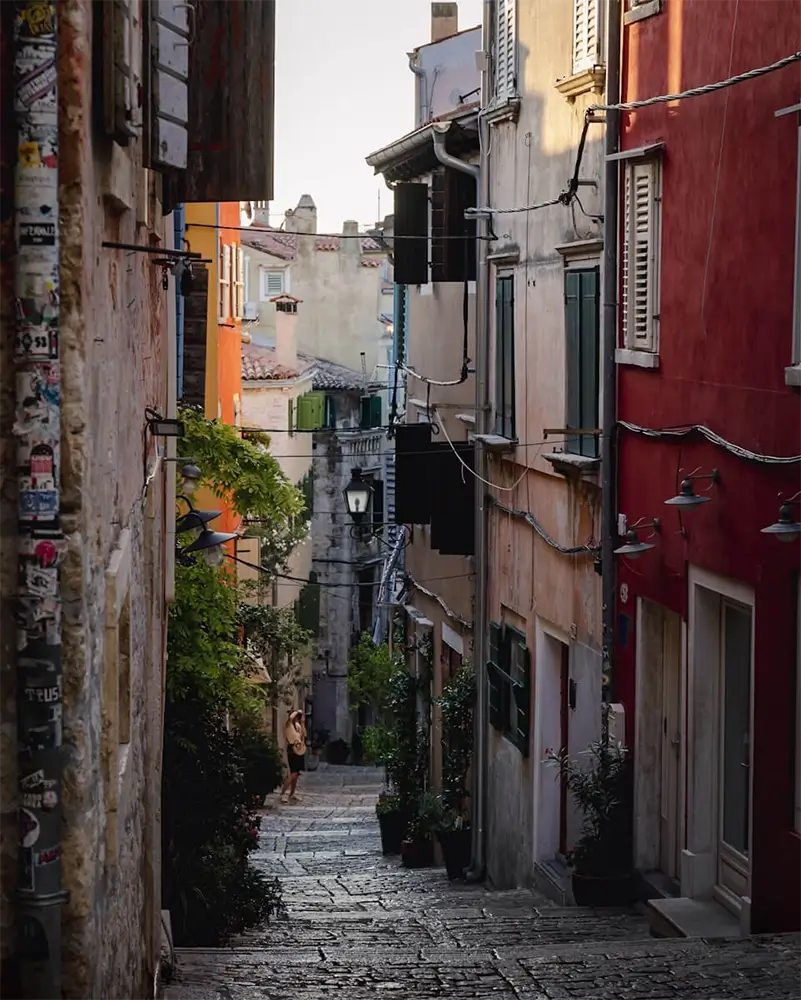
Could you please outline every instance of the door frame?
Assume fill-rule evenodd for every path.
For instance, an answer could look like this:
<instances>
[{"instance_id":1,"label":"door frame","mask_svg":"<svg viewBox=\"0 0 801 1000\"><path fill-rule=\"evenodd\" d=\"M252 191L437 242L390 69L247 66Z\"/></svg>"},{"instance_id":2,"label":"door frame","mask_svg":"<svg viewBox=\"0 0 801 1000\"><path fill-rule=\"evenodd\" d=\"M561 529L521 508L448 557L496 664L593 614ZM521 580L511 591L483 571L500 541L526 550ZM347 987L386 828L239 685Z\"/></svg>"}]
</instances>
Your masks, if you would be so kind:
<instances>
[{"instance_id":1,"label":"door frame","mask_svg":"<svg viewBox=\"0 0 801 1000\"><path fill-rule=\"evenodd\" d=\"M679 748L677 764L677 791L673 833L676 839L675 851L677 868L674 877L678 881L680 876L682 851L685 841L686 756L687 752L686 723L686 709L687 623L677 612L655 601L638 596L636 605L635 654L634 767L635 800L638 804L635 816L634 834L635 864L640 871L660 871L661 847L661 815L663 764L661 757L662 739L658 761L650 761L658 773L644 761L643 734L651 731L657 723L661 732L664 713L665 667L664 658L664 614L672 615L679 623L678 658L675 664L677 691L677 717ZM645 685L646 657L646 635L645 630L646 604L662 611L662 627L659 638L661 664L658 689L655 693L659 704L658 720L654 713L655 703L646 699ZM655 775L658 779L656 791L652 793Z\"/></svg>"},{"instance_id":2,"label":"door frame","mask_svg":"<svg viewBox=\"0 0 801 1000\"><path fill-rule=\"evenodd\" d=\"M687 823L686 846L681 855L681 887L683 895L698 899L715 899L740 916L742 927L746 933L750 922L751 884L753 865L749 864L747 895L739 899L718 885L720 725L720 694L721 652L720 609L723 600L727 599L750 609L752 620L751 641L751 731L749 786L750 835L753 840L754 660L754 645L756 630L755 597L753 588L743 583L691 565L688 569L687 733L686 818Z\"/></svg>"}]
</instances>

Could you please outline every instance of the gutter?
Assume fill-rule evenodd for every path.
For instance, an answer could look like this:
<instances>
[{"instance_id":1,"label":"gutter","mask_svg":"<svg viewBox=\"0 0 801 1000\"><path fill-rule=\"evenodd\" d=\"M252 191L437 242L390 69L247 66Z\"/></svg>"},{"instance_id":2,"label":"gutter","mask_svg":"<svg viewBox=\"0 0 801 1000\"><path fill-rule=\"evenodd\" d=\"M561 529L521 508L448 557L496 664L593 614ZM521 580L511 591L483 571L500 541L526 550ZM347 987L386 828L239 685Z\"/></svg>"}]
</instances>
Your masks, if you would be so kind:
<instances>
[{"instance_id":1,"label":"gutter","mask_svg":"<svg viewBox=\"0 0 801 1000\"><path fill-rule=\"evenodd\" d=\"M615 357L618 335L618 315L617 311L618 279L619 160L612 158L618 151L620 136L620 110L606 110L606 147L604 187L602 344L603 391L601 454L602 504L602 528L601 551L602 576L604 701L609 702L615 698L614 654L616 587L617 572L614 552L616 541L617 436L615 432L617 416L617 371ZM621 0L608 0L606 105L619 103L622 53Z\"/></svg>"},{"instance_id":2,"label":"gutter","mask_svg":"<svg viewBox=\"0 0 801 1000\"><path fill-rule=\"evenodd\" d=\"M432 122L421 127L390 144L372 153L365 158L366 163L373 168L376 174L382 173L398 160L403 158L404 154L417 153L423 151L430 141L436 129L447 125L468 123L477 117L477 112L474 107L467 112L444 121Z\"/></svg>"},{"instance_id":3,"label":"gutter","mask_svg":"<svg viewBox=\"0 0 801 1000\"><path fill-rule=\"evenodd\" d=\"M454 156L446 151L446 137L452 123L451 121L432 123L432 135L434 152L438 161L444 165L473 177L478 185L480 180L481 166L470 164Z\"/></svg>"},{"instance_id":4,"label":"gutter","mask_svg":"<svg viewBox=\"0 0 801 1000\"><path fill-rule=\"evenodd\" d=\"M47 149L53 162L26 168L20 156L14 172L15 274L17 316L15 445L17 454L18 632L17 651L17 722L19 834L17 890L11 894L16 906L18 997L45 999L62 996L62 907L69 897L62 884L63 818L62 791L64 763L62 744L63 678L61 647L62 584L59 566L66 544L61 523L61 390L59 344L59 213L58 16L61 4L19 3L13 31L14 77L18 81L31 77L31 67L43 68L39 90L16 102L15 119L18 146ZM25 19L25 13L42 15Z\"/></svg>"},{"instance_id":5,"label":"gutter","mask_svg":"<svg viewBox=\"0 0 801 1000\"><path fill-rule=\"evenodd\" d=\"M419 122L422 123L426 121L428 117L428 107L426 81L426 71L417 63L418 55L417 50L407 54L409 62L409 69L414 73L417 78L418 98L418 108Z\"/></svg>"},{"instance_id":6,"label":"gutter","mask_svg":"<svg viewBox=\"0 0 801 1000\"><path fill-rule=\"evenodd\" d=\"M486 795L488 764L488 725L486 655L488 521L489 511L482 479L488 479L487 453L481 439L488 430L489 397L490 317L488 238L492 234L488 215L478 221L478 260L476 294L476 329L475 464L476 542L473 659L476 682L476 705L474 715L474 784L472 800L472 830L471 863L465 874L466 882L477 882L483 879L486 867ZM480 144L478 205L490 206L488 123L480 111L478 121ZM482 47L484 52L491 52L494 18L494 5L492 0L484 0ZM491 81L489 68L482 72L481 95L481 110L489 106Z\"/></svg>"}]
</instances>

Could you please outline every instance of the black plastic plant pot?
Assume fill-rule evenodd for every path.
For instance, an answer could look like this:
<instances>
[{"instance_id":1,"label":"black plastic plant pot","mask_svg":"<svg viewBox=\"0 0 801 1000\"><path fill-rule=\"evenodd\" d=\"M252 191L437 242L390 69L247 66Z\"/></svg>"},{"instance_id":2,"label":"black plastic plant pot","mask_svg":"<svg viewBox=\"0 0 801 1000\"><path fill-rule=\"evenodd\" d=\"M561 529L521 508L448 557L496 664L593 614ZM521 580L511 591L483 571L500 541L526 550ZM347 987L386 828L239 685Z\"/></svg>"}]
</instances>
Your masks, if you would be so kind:
<instances>
[{"instance_id":1,"label":"black plastic plant pot","mask_svg":"<svg viewBox=\"0 0 801 1000\"><path fill-rule=\"evenodd\" d=\"M461 829L438 832L438 838L442 852L448 878L454 880L463 878L464 870L470 866L471 844L471 832L468 826Z\"/></svg>"},{"instance_id":2,"label":"black plastic plant pot","mask_svg":"<svg viewBox=\"0 0 801 1000\"><path fill-rule=\"evenodd\" d=\"M405 832L406 820L401 810L392 810L378 814L378 818L381 838L382 851L383 855L398 855L401 851L401 845Z\"/></svg>"},{"instance_id":3,"label":"black plastic plant pot","mask_svg":"<svg viewBox=\"0 0 801 1000\"><path fill-rule=\"evenodd\" d=\"M401 862L407 868L419 868L432 867L434 863L434 845L430 837L416 837L403 840L401 847Z\"/></svg>"}]
</instances>

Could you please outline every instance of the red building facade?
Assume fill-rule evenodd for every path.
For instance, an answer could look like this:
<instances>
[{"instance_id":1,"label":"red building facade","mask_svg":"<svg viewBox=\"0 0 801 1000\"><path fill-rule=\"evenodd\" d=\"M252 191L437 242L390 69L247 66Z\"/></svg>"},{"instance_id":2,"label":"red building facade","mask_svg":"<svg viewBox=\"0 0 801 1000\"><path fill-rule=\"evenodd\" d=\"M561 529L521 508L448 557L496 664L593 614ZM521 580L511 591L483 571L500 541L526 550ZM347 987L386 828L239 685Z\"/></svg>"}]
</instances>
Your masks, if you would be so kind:
<instances>
[{"instance_id":1,"label":"red building facade","mask_svg":"<svg viewBox=\"0 0 801 1000\"><path fill-rule=\"evenodd\" d=\"M786 544L760 530L778 519L780 502L801 490L801 424L797 232L801 63L795 62L755 79L700 96L626 112L621 123L621 324L618 357L618 501L621 534L641 521L635 540L654 546L643 553L617 555L616 692L626 711L626 736L635 758L635 851L637 865L668 898L654 903L656 917L682 932L687 919L738 923L744 932L798 930L801 874L801 808L799 736L799 539ZM649 0L625 4L621 101L681 92L774 63L801 49L800 0ZM665 505L692 474L686 489L705 501L694 505Z\"/></svg>"}]
</instances>

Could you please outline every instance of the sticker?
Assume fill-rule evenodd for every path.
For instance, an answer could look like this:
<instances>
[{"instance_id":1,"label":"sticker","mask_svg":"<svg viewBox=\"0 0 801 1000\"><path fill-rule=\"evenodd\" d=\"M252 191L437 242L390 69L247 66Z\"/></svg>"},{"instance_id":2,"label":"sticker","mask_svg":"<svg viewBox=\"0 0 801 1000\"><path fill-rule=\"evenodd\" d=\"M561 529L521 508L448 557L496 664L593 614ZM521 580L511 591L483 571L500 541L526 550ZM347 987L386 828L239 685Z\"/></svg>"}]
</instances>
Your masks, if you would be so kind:
<instances>
[{"instance_id":1,"label":"sticker","mask_svg":"<svg viewBox=\"0 0 801 1000\"><path fill-rule=\"evenodd\" d=\"M56 230L55 223L31 222L21 222L18 227L18 241L20 246L41 246L56 247Z\"/></svg>"},{"instance_id":2,"label":"sticker","mask_svg":"<svg viewBox=\"0 0 801 1000\"><path fill-rule=\"evenodd\" d=\"M629 590L627 582L623 582L620 587L620 599L623 604L627 603L629 594Z\"/></svg>"},{"instance_id":3,"label":"sticker","mask_svg":"<svg viewBox=\"0 0 801 1000\"><path fill-rule=\"evenodd\" d=\"M29 594L35 597L45 598L49 597L54 598L58 596L58 570L53 566L45 568L29 562L25 567L25 574L24 585Z\"/></svg>"},{"instance_id":4,"label":"sticker","mask_svg":"<svg viewBox=\"0 0 801 1000\"><path fill-rule=\"evenodd\" d=\"M34 867L43 867L51 864L57 861L61 858L61 848L59 844L50 848L34 853Z\"/></svg>"},{"instance_id":5,"label":"sticker","mask_svg":"<svg viewBox=\"0 0 801 1000\"><path fill-rule=\"evenodd\" d=\"M38 788L43 785L44 779L44 771L40 769L28 775L24 776L20 779L20 787L23 789L29 789Z\"/></svg>"},{"instance_id":6,"label":"sticker","mask_svg":"<svg viewBox=\"0 0 801 1000\"><path fill-rule=\"evenodd\" d=\"M27 324L20 327L16 332L15 355L16 359L37 360L58 359L58 333L56 329L45 326L32 326Z\"/></svg>"},{"instance_id":7,"label":"sticker","mask_svg":"<svg viewBox=\"0 0 801 1000\"><path fill-rule=\"evenodd\" d=\"M55 46L40 46L32 43L18 48L15 54L15 110L19 113L32 112L38 114L57 111L56 88L57 78Z\"/></svg>"},{"instance_id":8,"label":"sticker","mask_svg":"<svg viewBox=\"0 0 801 1000\"><path fill-rule=\"evenodd\" d=\"M61 696L60 684L45 687L35 686L25 687L24 692L24 696L28 703L41 704L50 704L59 701Z\"/></svg>"},{"instance_id":9,"label":"sticker","mask_svg":"<svg viewBox=\"0 0 801 1000\"><path fill-rule=\"evenodd\" d=\"M17 411L14 432L21 437L28 437L35 433L40 437L59 439L60 371L57 363L42 363L18 371L16 380L17 402ZM27 488L21 485L21 489Z\"/></svg>"},{"instance_id":10,"label":"sticker","mask_svg":"<svg viewBox=\"0 0 801 1000\"><path fill-rule=\"evenodd\" d=\"M55 566L60 563L67 550L67 542L59 532L54 531L48 532L43 529L34 529L33 533L20 539L19 550L22 557L36 560L41 567Z\"/></svg>"},{"instance_id":11,"label":"sticker","mask_svg":"<svg viewBox=\"0 0 801 1000\"><path fill-rule=\"evenodd\" d=\"M39 822L36 816L28 809L22 808L19 815L20 829L20 842L23 847L28 848L33 846L38 840L41 830Z\"/></svg>"},{"instance_id":12,"label":"sticker","mask_svg":"<svg viewBox=\"0 0 801 1000\"><path fill-rule=\"evenodd\" d=\"M54 34L55 26L55 4L41 0L41 2L30 2L26 5L21 5L17 12L17 35L22 40L28 38L43 39Z\"/></svg>"},{"instance_id":13,"label":"sticker","mask_svg":"<svg viewBox=\"0 0 801 1000\"><path fill-rule=\"evenodd\" d=\"M59 514L59 499L57 491L53 488L40 488L31 477L19 477L19 496L18 511L20 519L26 521L41 519L54 520Z\"/></svg>"},{"instance_id":14,"label":"sticker","mask_svg":"<svg viewBox=\"0 0 801 1000\"><path fill-rule=\"evenodd\" d=\"M22 848L20 851L20 876L19 887L20 891L35 892L35 886L33 856L33 852L31 848Z\"/></svg>"}]
</instances>

